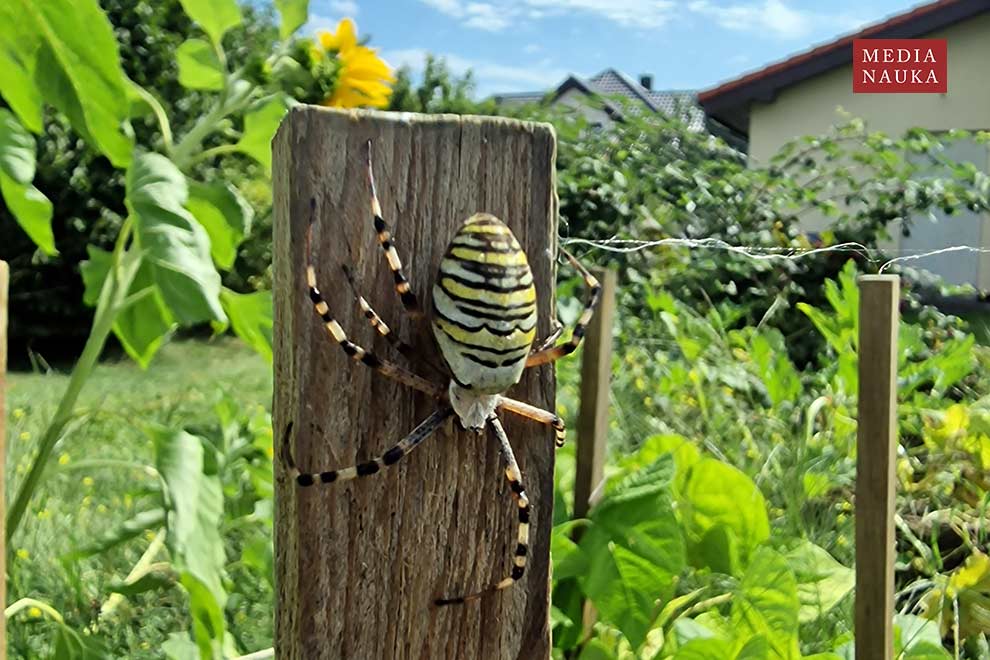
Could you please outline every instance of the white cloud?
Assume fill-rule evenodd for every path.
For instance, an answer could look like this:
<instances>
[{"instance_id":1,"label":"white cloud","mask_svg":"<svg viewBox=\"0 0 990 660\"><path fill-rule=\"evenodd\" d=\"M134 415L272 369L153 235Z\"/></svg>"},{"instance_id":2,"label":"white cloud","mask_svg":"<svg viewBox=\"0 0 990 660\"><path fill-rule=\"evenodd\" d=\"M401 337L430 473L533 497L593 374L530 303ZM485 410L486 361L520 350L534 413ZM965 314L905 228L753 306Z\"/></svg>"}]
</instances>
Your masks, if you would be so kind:
<instances>
[{"instance_id":1,"label":"white cloud","mask_svg":"<svg viewBox=\"0 0 990 660\"><path fill-rule=\"evenodd\" d=\"M507 65L489 61L467 58L454 54L433 54L437 57L444 59L450 70L457 75L462 75L471 69L476 82L478 95L483 96L499 92L530 91L539 91L546 90L560 83L569 74L566 70L555 67L547 60L524 66ZM386 50L381 54L389 64L395 67L408 66L416 75L422 72L427 51L423 49Z\"/></svg>"},{"instance_id":2,"label":"white cloud","mask_svg":"<svg viewBox=\"0 0 990 660\"><path fill-rule=\"evenodd\" d=\"M822 13L811 10L801 10L793 8L783 0L764 0L760 2L744 4L717 5L708 0L693 0L686 5L689 11L713 20L720 26L729 30L759 34L769 34L784 39L800 39L819 29L846 30L861 25L864 21L846 14Z\"/></svg>"},{"instance_id":3,"label":"white cloud","mask_svg":"<svg viewBox=\"0 0 990 660\"><path fill-rule=\"evenodd\" d=\"M459 21L466 26L493 31L500 31L518 20L537 20L577 12L599 17L627 27L656 28L666 23L673 17L677 2L673 0L491 0L485 3L461 0L419 0L425 4Z\"/></svg>"},{"instance_id":4,"label":"white cloud","mask_svg":"<svg viewBox=\"0 0 990 660\"><path fill-rule=\"evenodd\" d=\"M354 17L358 14L359 10L357 2L353 0L332 0L329 5L331 10L336 14L344 16Z\"/></svg>"}]
</instances>

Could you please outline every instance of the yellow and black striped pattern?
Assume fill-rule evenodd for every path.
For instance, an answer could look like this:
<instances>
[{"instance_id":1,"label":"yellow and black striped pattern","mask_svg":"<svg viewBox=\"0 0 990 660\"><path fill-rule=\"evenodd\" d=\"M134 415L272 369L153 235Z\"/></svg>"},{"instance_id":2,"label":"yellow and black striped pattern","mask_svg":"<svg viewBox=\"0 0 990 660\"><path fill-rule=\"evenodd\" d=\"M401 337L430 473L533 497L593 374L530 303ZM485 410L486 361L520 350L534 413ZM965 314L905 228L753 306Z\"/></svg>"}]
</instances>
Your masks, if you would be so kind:
<instances>
[{"instance_id":1,"label":"yellow and black striped pattern","mask_svg":"<svg viewBox=\"0 0 990 660\"><path fill-rule=\"evenodd\" d=\"M458 385L478 393L493 394L503 392L519 381L535 337L537 317L536 296L532 273L525 254L510 230L501 220L489 214L480 213L472 216L464 223L452 240L443 258L433 289L433 328L442 354Z\"/></svg>"}]
</instances>

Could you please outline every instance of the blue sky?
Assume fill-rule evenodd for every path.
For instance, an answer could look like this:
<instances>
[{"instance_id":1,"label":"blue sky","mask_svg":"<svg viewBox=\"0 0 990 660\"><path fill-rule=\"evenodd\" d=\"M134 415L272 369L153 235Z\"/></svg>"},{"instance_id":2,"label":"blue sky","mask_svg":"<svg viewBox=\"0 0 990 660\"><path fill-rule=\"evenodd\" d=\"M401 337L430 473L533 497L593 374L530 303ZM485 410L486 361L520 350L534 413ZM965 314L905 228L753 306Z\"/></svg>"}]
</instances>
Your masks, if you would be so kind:
<instances>
[{"instance_id":1,"label":"blue sky","mask_svg":"<svg viewBox=\"0 0 990 660\"><path fill-rule=\"evenodd\" d=\"M311 0L311 19L305 31L333 27L342 15L355 19L360 35L371 35L371 42L392 66L408 65L421 70L425 52L445 57L454 71L475 70L478 97L495 92L546 90L572 72L585 77L612 66L632 76L651 72L655 89L702 89L908 9L915 3L900 0Z\"/></svg>"}]
</instances>

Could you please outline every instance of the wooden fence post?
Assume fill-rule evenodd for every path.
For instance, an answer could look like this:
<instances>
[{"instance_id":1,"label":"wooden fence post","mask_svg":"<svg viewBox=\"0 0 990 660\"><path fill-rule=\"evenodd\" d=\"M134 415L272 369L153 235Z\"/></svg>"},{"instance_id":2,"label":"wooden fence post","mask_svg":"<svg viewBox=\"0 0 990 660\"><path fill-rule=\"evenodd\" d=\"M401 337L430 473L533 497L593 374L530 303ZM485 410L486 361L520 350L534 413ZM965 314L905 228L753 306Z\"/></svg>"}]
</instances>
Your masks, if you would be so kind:
<instances>
[{"instance_id":1,"label":"wooden fence post","mask_svg":"<svg viewBox=\"0 0 990 660\"><path fill-rule=\"evenodd\" d=\"M615 293L617 278L615 271L606 269L597 269L595 273L602 285L601 300L597 312L588 328L583 346L583 352L580 387L580 407L577 428L577 447L574 495L574 518L585 518L590 508L591 496L602 480L606 454L612 351L612 334L615 306ZM580 526L574 533L580 533Z\"/></svg>"},{"instance_id":2,"label":"wooden fence post","mask_svg":"<svg viewBox=\"0 0 990 660\"><path fill-rule=\"evenodd\" d=\"M6 421L6 388L7 348L8 304L9 267L6 262L0 260L0 515L5 519L6 510L5 491ZM0 602L6 608L6 534L0 534ZM0 660L7 658L6 624L0 627Z\"/></svg>"},{"instance_id":3,"label":"wooden fence post","mask_svg":"<svg viewBox=\"0 0 990 660\"><path fill-rule=\"evenodd\" d=\"M390 225L414 292L427 310L441 255L461 222L476 211L493 212L510 226L529 256L539 298L538 338L548 335L553 302L557 204L554 173L555 139L551 126L496 118L412 115L297 106L286 116L274 141L275 440L289 437L297 465L305 471L346 467L382 453L431 413L437 404L351 361L327 335L308 298L305 283L305 235L313 199L319 221L314 231L313 250L320 286L335 317L355 342L404 365L410 363L376 335L351 295L340 265L350 264L359 288L393 330L417 345L414 362L423 376L433 376L420 360L442 363L432 343L402 311L373 227L365 165L367 140L373 140L375 177L385 219ZM437 608L435 598L474 591L501 579L510 571L516 542L516 510L504 474L504 463L493 438L467 433L453 419L396 466L357 481L299 489L276 452L276 655L280 658L390 658L524 659L549 657L549 547L553 492L554 441L551 429L504 414L504 424L520 464L533 509L528 564L521 583L474 603ZM509 395L545 408L554 407L555 381L552 366L530 370Z\"/></svg>"},{"instance_id":4,"label":"wooden fence post","mask_svg":"<svg viewBox=\"0 0 990 660\"><path fill-rule=\"evenodd\" d=\"M860 276L858 431L857 435L856 518L856 547L855 644L857 660L889 660L893 657L894 571L895 547L894 541L895 461L897 438L896 392L897 382L899 303L899 281L897 276Z\"/></svg>"}]
</instances>

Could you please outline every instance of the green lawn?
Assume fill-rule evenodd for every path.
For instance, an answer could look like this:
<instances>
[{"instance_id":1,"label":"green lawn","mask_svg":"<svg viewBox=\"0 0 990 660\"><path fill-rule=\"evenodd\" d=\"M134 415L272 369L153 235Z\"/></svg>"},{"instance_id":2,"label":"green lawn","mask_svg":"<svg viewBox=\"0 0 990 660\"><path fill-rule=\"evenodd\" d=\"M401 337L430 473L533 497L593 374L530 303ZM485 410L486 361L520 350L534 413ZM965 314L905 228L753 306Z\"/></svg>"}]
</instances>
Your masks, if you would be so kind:
<instances>
[{"instance_id":1,"label":"green lawn","mask_svg":"<svg viewBox=\"0 0 990 660\"><path fill-rule=\"evenodd\" d=\"M179 341L164 348L146 373L127 360L116 360L99 365L80 398L81 424L72 424L57 449L42 486L10 546L8 604L27 596L52 604L77 631L89 623L91 630L107 638L114 653L126 653L127 657L161 657L160 645L169 633L188 629L187 608L179 589L151 592L123 602L111 616L95 617L110 595L107 584L124 578L148 546L151 536L133 539L109 551L86 559L71 559L67 554L91 543L147 507L158 483L142 466L152 463L152 446L142 426L154 422L193 429L218 425L214 406L225 396L233 399L244 416L270 407L272 387L271 367L244 345L228 338L212 341ZM38 438L52 414L69 378L63 373L11 373L8 378L7 501L28 468ZM44 656L55 627L35 609L27 609L8 625L10 658ZM259 643L263 642L271 624L259 626Z\"/></svg>"}]
</instances>

